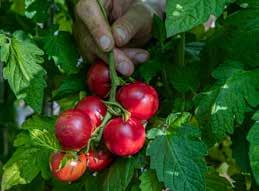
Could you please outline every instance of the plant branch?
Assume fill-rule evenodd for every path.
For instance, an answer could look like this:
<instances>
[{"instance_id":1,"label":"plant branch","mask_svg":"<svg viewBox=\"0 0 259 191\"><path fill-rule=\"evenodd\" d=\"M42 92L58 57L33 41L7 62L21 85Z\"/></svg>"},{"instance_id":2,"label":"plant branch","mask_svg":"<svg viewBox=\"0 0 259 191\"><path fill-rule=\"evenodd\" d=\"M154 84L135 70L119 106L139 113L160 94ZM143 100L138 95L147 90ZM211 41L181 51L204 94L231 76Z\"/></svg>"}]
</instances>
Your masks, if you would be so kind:
<instances>
[{"instance_id":1,"label":"plant branch","mask_svg":"<svg viewBox=\"0 0 259 191\"><path fill-rule=\"evenodd\" d=\"M5 89L4 83L3 72L3 62L0 61L0 104L4 103L4 99Z\"/></svg>"},{"instance_id":2,"label":"plant branch","mask_svg":"<svg viewBox=\"0 0 259 191\"><path fill-rule=\"evenodd\" d=\"M112 51L109 54L109 67L111 83L111 87L109 101L114 102L116 101L116 92L117 88L120 84L120 80L118 76L116 71L115 64L114 55Z\"/></svg>"}]
</instances>

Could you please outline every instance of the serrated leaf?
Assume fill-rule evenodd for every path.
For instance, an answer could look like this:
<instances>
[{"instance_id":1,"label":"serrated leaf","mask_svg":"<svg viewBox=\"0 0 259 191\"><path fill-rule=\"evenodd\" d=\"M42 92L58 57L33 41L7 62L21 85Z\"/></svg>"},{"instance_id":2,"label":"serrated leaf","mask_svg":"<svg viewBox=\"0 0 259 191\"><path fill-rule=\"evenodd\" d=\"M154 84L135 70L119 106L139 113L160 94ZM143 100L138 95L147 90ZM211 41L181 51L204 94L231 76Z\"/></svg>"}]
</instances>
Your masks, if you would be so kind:
<instances>
[{"instance_id":1,"label":"serrated leaf","mask_svg":"<svg viewBox=\"0 0 259 191\"><path fill-rule=\"evenodd\" d=\"M141 75L141 77L145 80L143 81L150 82L153 78L154 77L155 77L157 73L159 73L161 70L161 60L156 58L150 59L150 60L140 66L139 71L139 72Z\"/></svg>"},{"instance_id":2,"label":"serrated leaf","mask_svg":"<svg viewBox=\"0 0 259 191\"><path fill-rule=\"evenodd\" d=\"M10 51L11 39L4 34L1 34L0 32L0 61L5 62L7 62L8 56L9 58Z\"/></svg>"},{"instance_id":3,"label":"serrated leaf","mask_svg":"<svg viewBox=\"0 0 259 191\"><path fill-rule=\"evenodd\" d=\"M48 55L50 59L53 59L56 65L62 73L71 74L77 73L78 72L77 61L78 55L76 50L77 50L72 39L71 33L60 31L54 34L50 34L44 38L46 39L45 40L44 49Z\"/></svg>"},{"instance_id":4,"label":"serrated leaf","mask_svg":"<svg viewBox=\"0 0 259 191\"><path fill-rule=\"evenodd\" d=\"M207 154L207 150L205 145L200 139L201 134L198 128L194 128L189 126L185 126L178 128L174 129L170 135L163 136L159 136L148 144L147 153L151 161L150 168L155 170L159 181L163 182L170 190L185 191L199 191L205 189L205 180L204 176L206 171L206 165L203 157Z\"/></svg>"},{"instance_id":5,"label":"serrated leaf","mask_svg":"<svg viewBox=\"0 0 259 191\"><path fill-rule=\"evenodd\" d=\"M232 191L230 183L224 178L219 176L219 174L213 169L211 167L206 175L206 191L219 191L217 190L224 191Z\"/></svg>"},{"instance_id":6,"label":"serrated leaf","mask_svg":"<svg viewBox=\"0 0 259 191\"><path fill-rule=\"evenodd\" d=\"M259 7L259 3L258 0L237 0L237 3L241 6L239 7L246 8L258 8Z\"/></svg>"},{"instance_id":7,"label":"serrated leaf","mask_svg":"<svg viewBox=\"0 0 259 191\"><path fill-rule=\"evenodd\" d=\"M242 70L232 74L221 86L216 86L210 91L200 94L196 99L198 106L196 109L196 113L199 120L202 124L210 123L212 131L216 139L222 139L225 135L233 133L234 129L234 122L241 124L244 119L244 115L246 111L247 103L251 106L255 106L258 105L258 99L259 93L257 89L259 85L259 70L246 71Z\"/></svg>"},{"instance_id":8,"label":"serrated leaf","mask_svg":"<svg viewBox=\"0 0 259 191\"><path fill-rule=\"evenodd\" d=\"M104 180L103 178L102 191L125 191L130 182L133 176L134 172L135 164L135 160L132 158L128 158L130 159L118 159L115 164L112 165L107 172L103 174Z\"/></svg>"},{"instance_id":9,"label":"serrated leaf","mask_svg":"<svg viewBox=\"0 0 259 191\"><path fill-rule=\"evenodd\" d=\"M140 176L140 180L141 182L140 187L141 191L161 191L162 189L162 185L158 180L156 176L155 172L152 171L152 170L148 170L146 171Z\"/></svg>"},{"instance_id":10,"label":"serrated leaf","mask_svg":"<svg viewBox=\"0 0 259 191\"><path fill-rule=\"evenodd\" d=\"M52 93L53 95L53 99L55 100L63 98L69 95L79 93L79 92L84 90L85 88L85 82L80 79L74 77L70 77L66 79L61 83L61 84L58 89L57 89Z\"/></svg>"},{"instance_id":11,"label":"serrated leaf","mask_svg":"<svg viewBox=\"0 0 259 191\"><path fill-rule=\"evenodd\" d=\"M257 184L259 185L259 118L256 114L253 119L256 120L255 124L253 125L248 134L247 139L249 142L249 153L250 165L255 179Z\"/></svg>"},{"instance_id":12,"label":"serrated leaf","mask_svg":"<svg viewBox=\"0 0 259 191\"><path fill-rule=\"evenodd\" d=\"M18 184L26 184L30 183L42 170L45 174L46 168L48 169L48 161L42 159L50 157L49 156L49 152L47 152L39 148L29 147L22 147L17 149L11 158L4 166L4 173L2 179L2 189L5 190L9 189L14 186ZM47 166L46 164L47 161Z\"/></svg>"},{"instance_id":13,"label":"serrated leaf","mask_svg":"<svg viewBox=\"0 0 259 191\"><path fill-rule=\"evenodd\" d=\"M9 49L9 53L7 54L5 53L4 61L7 63L3 71L4 78L7 79L12 90L15 94L18 99L24 99L36 112L40 112L41 110L43 96L43 92L46 85L46 83L44 79L46 72L40 64L43 62L43 58L41 56L43 55L43 51L36 46L23 32L18 31L13 34L12 38L9 38L10 42Z\"/></svg>"},{"instance_id":14,"label":"serrated leaf","mask_svg":"<svg viewBox=\"0 0 259 191\"><path fill-rule=\"evenodd\" d=\"M25 13L26 15L30 15L30 17L32 17L35 22L42 23L47 22L49 18L50 12L51 1L49 0L45 0L43 4L41 0L34 0L27 8Z\"/></svg>"},{"instance_id":15,"label":"serrated leaf","mask_svg":"<svg viewBox=\"0 0 259 191\"><path fill-rule=\"evenodd\" d=\"M212 15L219 16L222 12L224 8L225 4L226 4L232 1L230 0L191 0L193 1L187 0L169 0L171 1L167 1L166 16L167 14L166 21L167 36L170 37L178 33L186 31L191 29L195 26L205 23L208 19L210 15Z\"/></svg>"},{"instance_id":16,"label":"serrated leaf","mask_svg":"<svg viewBox=\"0 0 259 191\"><path fill-rule=\"evenodd\" d=\"M50 175L49 165L48 165L50 154L55 151L59 149L54 133L54 126L55 120L51 118L35 116L24 123L22 127L23 131L22 133L18 135L15 141L15 146L17 146L17 149L9 160L4 166L4 171L2 181L2 189L5 190L9 189L14 186L20 184L28 184L40 173L43 178L48 179Z\"/></svg>"}]
</instances>

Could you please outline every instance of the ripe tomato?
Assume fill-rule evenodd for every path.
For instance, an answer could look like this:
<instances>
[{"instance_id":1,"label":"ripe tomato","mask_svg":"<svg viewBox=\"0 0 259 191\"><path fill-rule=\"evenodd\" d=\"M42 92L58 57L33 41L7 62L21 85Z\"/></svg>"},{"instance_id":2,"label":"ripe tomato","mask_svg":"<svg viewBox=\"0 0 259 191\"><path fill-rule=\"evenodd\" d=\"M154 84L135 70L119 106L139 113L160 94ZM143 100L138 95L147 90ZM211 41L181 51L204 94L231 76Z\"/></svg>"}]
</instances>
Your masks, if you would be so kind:
<instances>
[{"instance_id":1,"label":"ripe tomato","mask_svg":"<svg viewBox=\"0 0 259 191\"><path fill-rule=\"evenodd\" d=\"M112 162L113 158L111 153L110 152L101 150L97 151L90 150L87 155L87 165L90 170L95 171L99 171L104 169Z\"/></svg>"},{"instance_id":2,"label":"ripe tomato","mask_svg":"<svg viewBox=\"0 0 259 191\"><path fill-rule=\"evenodd\" d=\"M119 90L117 96L117 100L121 103L123 107L129 111L131 113L132 117L136 118L140 120L147 120L153 116L157 111L158 110L159 102L158 95L155 89L149 85L141 82L136 82L124 86Z\"/></svg>"},{"instance_id":3,"label":"ripe tomato","mask_svg":"<svg viewBox=\"0 0 259 191\"><path fill-rule=\"evenodd\" d=\"M53 154L50 159L50 168L53 175L55 177L59 180L61 181L68 182L76 181L78 179L83 175L87 167L86 156L86 155L82 153L79 155L77 160L73 159L69 154L67 154L60 152L56 152L58 153ZM64 157L66 157L68 161L66 163L63 168L61 162Z\"/></svg>"},{"instance_id":4,"label":"ripe tomato","mask_svg":"<svg viewBox=\"0 0 259 191\"><path fill-rule=\"evenodd\" d=\"M87 84L91 92L96 95L102 98L106 97L108 95L110 88L110 79L108 66L102 61L100 60L99 59L96 63L91 66L88 72L87 77Z\"/></svg>"},{"instance_id":5,"label":"ripe tomato","mask_svg":"<svg viewBox=\"0 0 259 191\"><path fill-rule=\"evenodd\" d=\"M104 134L103 135L106 146L111 152L119 156L126 156L133 155L140 151L143 146L145 142L145 130L143 126L139 120L132 118L131 118L127 121L125 121L121 118L116 118L109 121L104 130Z\"/></svg>"},{"instance_id":6,"label":"ripe tomato","mask_svg":"<svg viewBox=\"0 0 259 191\"><path fill-rule=\"evenodd\" d=\"M100 98L99 98L95 96L88 96L83 99L77 104L76 109L77 109L83 112L88 115L91 121L93 128L93 130L100 125L106 113L107 109L105 105Z\"/></svg>"},{"instance_id":7,"label":"ripe tomato","mask_svg":"<svg viewBox=\"0 0 259 191\"><path fill-rule=\"evenodd\" d=\"M60 143L63 149L71 150L71 149L75 150L79 150L87 145L93 128L89 117L85 114L78 110L67 110L60 115L56 123L55 128L55 132L56 136Z\"/></svg>"}]
</instances>

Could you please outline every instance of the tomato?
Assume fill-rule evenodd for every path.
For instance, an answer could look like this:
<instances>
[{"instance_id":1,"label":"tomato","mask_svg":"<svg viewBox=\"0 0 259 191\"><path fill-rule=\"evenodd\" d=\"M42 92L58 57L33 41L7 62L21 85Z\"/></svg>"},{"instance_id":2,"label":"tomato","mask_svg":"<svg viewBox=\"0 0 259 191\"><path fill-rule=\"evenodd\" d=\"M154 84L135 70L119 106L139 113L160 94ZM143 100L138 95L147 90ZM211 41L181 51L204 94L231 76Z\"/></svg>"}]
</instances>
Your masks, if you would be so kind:
<instances>
[{"instance_id":1,"label":"tomato","mask_svg":"<svg viewBox=\"0 0 259 191\"><path fill-rule=\"evenodd\" d=\"M103 137L107 148L113 153L119 156L128 156L133 155L140 151L143 146L145 142L145 131L144 127L139 120L132 118L131 118L127 121L125 121L121 118L116 118L109 121L104 130Z\"/></svg>"},{"instance_id":2,"label":"tomato","mask_svg":"<svg viewBox=\"0 0 259 191\"><path fill-rule=\"evenodd\" d=\"M110 79L108 66L102 61L98 60L96 63L91 66L88 72L87 77L87 84L91 92L96 95L102 98L106 97L108 94L110 90Z\"/></svg>"},{"instance_id":3,"label":"tomato","mask_svg":"<svg viewBox=\"0 0 259 191\"><path fill-rule=\"evenodd\" d=\"M96 151L90 150L87 155L87 165L90 170L95 171L99 171L104 169L112 162L113 158L111 153L107 151L102 150Z\"/></svg>"},{"instance_id":4,"label":"tomato","mask_svg":"<svg viewBox=\"0 0 259 191\"><path fill-rule=\"evenodd\" d=\"M88 115L91 121L93 128L93 130L100 125L107 111L107 109L105 105L100 98L99 98L95 96L88 96L83 99L77 104L76 109L77 109L83 112Z\"/></svg>"},{"instance_id":5,"label":"tomato","mask_svg":"<svg viewBox=\"0 0 259 191\"><path fill-rule=\"evenodd\" d=\"M117 100L121 103L123 107L129 111L131 113L132 117L136 118L140 120L147 120L150 118L157 112L159 104L159 100L158 95L155 89L149 85L141 82L136 82L124 86L118 91L117 96Z\"/></svg>"},{"instance_id":6,"label":"tomato","mask_svg":"<svg viewBox=\"0 0 259 191\"><path fill-rule=\"evenodd\" d=\"M82 153L80 154L79 155L77 160L73 159L69 154L67 154L60 152L56 152L58 153L53 154L50 159L50 168L53 175L55 177L59 180L62 181L66 182L70 182L78 180L84 173L86 171L87 165L86 159L86 155ZM61 163L64 157L66 157L68 161L66 163L63 168Z\"/></svg>"},{"instance_id":7,"label":"tomato","mask_svg":"<svg viewBox=\"0 0 259 191\"><path fill-rule=\"evenodd\" d=\"M89 117L85 114L79 110L67 110L61 114L57 120L55 127L55 132L56 136L60 143L63 149L72 150L79 150L87 145L93 128Z\"/></svg>"}]
</instances>

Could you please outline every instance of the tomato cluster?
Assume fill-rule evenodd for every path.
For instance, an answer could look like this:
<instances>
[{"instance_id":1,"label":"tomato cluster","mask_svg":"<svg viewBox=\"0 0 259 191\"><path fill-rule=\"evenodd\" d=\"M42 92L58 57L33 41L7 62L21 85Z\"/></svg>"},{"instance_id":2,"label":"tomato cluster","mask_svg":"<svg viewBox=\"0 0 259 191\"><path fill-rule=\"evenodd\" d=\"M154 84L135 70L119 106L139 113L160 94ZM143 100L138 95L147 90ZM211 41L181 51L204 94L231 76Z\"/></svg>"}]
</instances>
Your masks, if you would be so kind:
<instances>
[{"instance_id":1,"label":"tomato cluster","mask_svg":"<svg viewBox=\"0 0 259 191\"><path fill-rule=\"evenodd\" d=\"M74 109L67 110L60 115L56 121L55 130L56 136L63 150L53 154L50 160L50 165L53 176L60 180L69 182L77 180L83 175L87 168L92 171L100 171L110 165L115 156L124 157L133 155L139 152L144 145L146 136L143 124L156 113L159 104L158 95L155 89L147 84L140 82L136 82L125 85L118 90L116 97L117 102L114 104L119 106L124 111L131 115L126 118L121 116L116 116L108 110L112 108L113 104L109 105L109 103L102 100L108 96L111 85L109 70L107 65L101 61L97 61L89 70L87 76L87 84L90 90L95 95L85 97L78 103ZM100 128L104 128L101 134L103 145L99 145L97 149L89 148L91 139ZM106 115L113 116L106 124L104 119Z\"/></svg>"}]
</instances>

